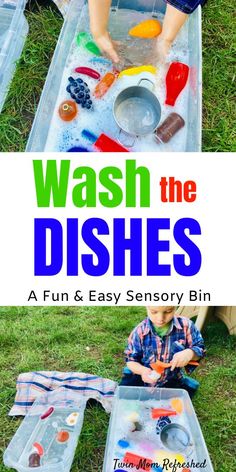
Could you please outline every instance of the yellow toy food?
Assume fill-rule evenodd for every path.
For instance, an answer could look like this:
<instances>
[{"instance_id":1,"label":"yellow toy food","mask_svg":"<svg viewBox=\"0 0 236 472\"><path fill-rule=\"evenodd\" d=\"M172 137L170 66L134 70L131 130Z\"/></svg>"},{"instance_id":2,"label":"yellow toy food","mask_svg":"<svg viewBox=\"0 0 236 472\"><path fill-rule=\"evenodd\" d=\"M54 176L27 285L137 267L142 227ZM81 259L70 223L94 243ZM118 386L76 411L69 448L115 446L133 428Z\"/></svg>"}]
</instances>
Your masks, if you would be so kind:
<instances>
[{"instance_id":1,"label":"yellow toy food","mask_svg":"<svg viewBox=\"0 0 236 472\"><path fill-rule=\"evenodd\" d=\"M186 463L185 457L181 454L162 450L158 450L156 451L155 452L155 462L157 462L160 466L164 466L165 470L172 471L171 462L174 462L175 460L182 465L185 461ZM182 467L177 467L176 472L182 472ZM170 462L168 465L167 462L167 458Z\"/></svg>"},{"instance_id":2,"label":"yellow toy food","mask_svg":"<svg viewBox=\"0 0 236 472\"><path fill-rule=\"evenodd\" d=\"M137 412L134 412L130 413L127 417L128 420L135 423L136 422L140 419L140 417L138 413Z\"/></svg>"},{"instance_id":3,"label":"yellow toy food","mask_svg":"<svg viewBox=\"0 0 236 472\"><path fill-rule=\"evenodd\" d=\"M130 36L142 38L149 39L153 38L157 36L161 33L161 25L159 21L154 19L148 19L150 20L145 20L140 23L132 28L130 29L129 34Z\"/></svg>"},{"instance_id":4,"label":"yellow toy food","mask_svg":"<svg viewBox=\"0 0 236 472\"><path fill-rule=\"evenodd\" d=\"M174 410L179 414L181 414L183 410L183 405L182 401L178 398L173 398L171 401L171 405Z\"/></svg>"},{"instance_id":5,"label":"yellow toy food","mask_svg":"<svg viewBox=\"0 0 236 472\"><path fill-rule=\"evenodd\" d=\"M144 72L150 72L156 75L157 71L156 67L155 67L151 65L145 65L143 66L129 68L120 72L119 77L119 78L125 75L131 76Z\"/></svg>"}]
</instances>

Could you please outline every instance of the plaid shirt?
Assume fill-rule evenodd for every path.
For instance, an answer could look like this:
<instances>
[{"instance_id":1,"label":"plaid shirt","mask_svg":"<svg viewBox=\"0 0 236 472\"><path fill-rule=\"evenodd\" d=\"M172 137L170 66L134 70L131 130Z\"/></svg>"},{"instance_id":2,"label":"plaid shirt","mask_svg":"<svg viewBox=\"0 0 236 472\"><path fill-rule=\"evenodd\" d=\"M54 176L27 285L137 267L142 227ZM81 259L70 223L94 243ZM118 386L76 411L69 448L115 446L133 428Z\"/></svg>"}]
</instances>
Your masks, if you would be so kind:
<instances>
[{"instance_id":1,"label":"plaid shirt","mask_svg":"<svg viewBox=\"0 0 236 472\"><path fill-rule=\"evenodd\" d=\"M129 337L127 347L125 351L126 358L126 362L133 361L138 362L146 367L150 367L150 364L155 362L157 359L164 362L169 362L172 360L174 353L178 351L177 345L182 346L186 349L191 348L200 359L205 355L205 350L203 338L193 322L187 318L174 316L167 334L161 338L156 333L151 321L148 317L140 323L132 332ZM184 375L180 368L176 368L172 373L169 367L157 382L160 386L165 384L168 381L175 378L180 378ZM191 372L194 370L195 366L189 366L187 371Z\"/></svg>"},{"instance_id":2,"label":"plaid shirt","mask_svg":"<svg viewBox=\"0 0 236 472\"><path fill-rule=\"evenodd\" d=\"M207 0L167 0L167 2L179 10L187 14L191 14L199 5L203 5L206 1Z\"/></svg>"}]
</instances>

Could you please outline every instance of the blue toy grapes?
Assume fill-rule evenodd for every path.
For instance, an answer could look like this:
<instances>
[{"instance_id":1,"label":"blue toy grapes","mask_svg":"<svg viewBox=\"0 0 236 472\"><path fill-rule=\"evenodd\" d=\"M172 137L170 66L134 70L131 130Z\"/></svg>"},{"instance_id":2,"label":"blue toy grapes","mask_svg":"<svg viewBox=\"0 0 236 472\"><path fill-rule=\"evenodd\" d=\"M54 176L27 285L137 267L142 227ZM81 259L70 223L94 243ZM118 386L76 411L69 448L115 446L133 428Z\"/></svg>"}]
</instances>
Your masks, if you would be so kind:
<instances>
[{"instance_id":1,"label":"blue toy grapes","mask_svg":"<svg viewBox=\"0 0 236 472\"><path fill-rule=\"evenodd\" d=\"M165 416L161 417L160 417L157 422L156 427L156 433L159 435L162 429L167 425L171 423L171 421L169 417Z\"/></svg>"},{"instance_id":2,"label":"blue toy grapes","mask_svg":"<svg viewBox=\"0 0 236 472\"><path fill-rule=\"evenodd\" d=\"M70 95L73 100L84 108L88 110L92 109L93 104L91 99L90 90L86 82L84 82L82 78L74 79L73 77L69 77L68 79L69 83L66 88L66 90Z\"/></svg>"}]
</instances>

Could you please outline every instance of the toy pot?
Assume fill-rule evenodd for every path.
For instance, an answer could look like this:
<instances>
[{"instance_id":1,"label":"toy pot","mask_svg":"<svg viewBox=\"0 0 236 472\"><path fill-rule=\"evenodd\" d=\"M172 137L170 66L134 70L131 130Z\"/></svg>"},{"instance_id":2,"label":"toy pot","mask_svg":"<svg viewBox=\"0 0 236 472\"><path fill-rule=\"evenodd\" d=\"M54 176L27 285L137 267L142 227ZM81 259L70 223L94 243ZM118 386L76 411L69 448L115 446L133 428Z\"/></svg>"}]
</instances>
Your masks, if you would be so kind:
<instances>
[{"instance_id":1,"label":"toy pot","mask_svg":"<svg viewBox=\"0 0 236 472\"><path fill-rule=\"evenodd\" d=\"M168 449L175 452L177 451L179 452L186 451L187 448L192 445L191 443L190 436L186 428L179 424L175 423L171 423L163 427L163 428L160 433L160 438L163 445Z\"/></svg>"},{"instance_id":2,"label":"toy pot","mask_svg":"<svg viewBox=\"0 0 236 472\"><path fill-rule=\"evenodd\" d=\"M173 62L170 66L166 76L166 99L165 104L172 106L174 106L177 99L179 95L186 85L188 79L189 71L189 67L185 64L178 62Z\"/></svg>"},{"instance_id":3,"label":"toy pot","mask_svg":"<svg viewBox=\"0 0 236 472\"><path fill-rule=\"evenodd\" d=\"M134 137L132 143L122 142L127 147L132 147L134 144L137 137L145 136L154 133L157 127L161 117L161 107L156 95L153 93L154 83L149 79L144 78L139 81L138 85L126 88L119 93L114 103L113 110L114 118L120 129L119 139L121 140L121 136L122 132L126 135ZM141 85L141 83L146 83L147 86Z\"/></svg>"}]
</instances>

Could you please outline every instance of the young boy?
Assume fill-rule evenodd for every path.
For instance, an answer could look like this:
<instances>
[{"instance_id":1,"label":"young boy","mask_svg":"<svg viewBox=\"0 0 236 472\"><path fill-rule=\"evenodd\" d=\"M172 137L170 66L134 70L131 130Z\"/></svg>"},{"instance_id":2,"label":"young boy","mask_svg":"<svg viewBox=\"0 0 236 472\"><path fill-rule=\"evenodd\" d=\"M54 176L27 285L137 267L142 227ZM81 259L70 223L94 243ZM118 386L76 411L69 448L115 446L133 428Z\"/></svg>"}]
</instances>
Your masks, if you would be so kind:
<instances>
[{"instance_id":1,"label":"young boy","mask_svg":"<svg viewBox=\"0 0 236 472\"><path fill-rule=\"evenodd\" d=\"M197 388L191 384L191 379L183 377L182 368L188 366L188 371L191 372L196 368L188 365L190 361L197 361L205 355L204 341L200 333L192 321L186 318L175 316L176 307L147 307L147 318L142 321L132 332L129 337L127 347L125 351L127 367L120 385L137 386L149 386L156 385L157 387L174 388L185 388L191 397ZM149 365L157 360L172 364L171 367L166 369L162 375L158 380L153 380L152 375L153 371Z\"/></svg>"},{"instance_id":2,"label":"young boy","mask_svg":"<svg viewBox=\"0 0 236 472\"><path fill-rule=\"evenodd\" d=\"M171 45L187 18L189 13L192 13L198 6L203 4L207 0L167 0L167 6L162 29L162 32L157 39L157 55L161 61L163 60L167 54ZM119 61L119 57L116 50L115 44L112 40L107 29L108 27L109 13L112 0L89 0L90 22L90 26L92 34L98 46L113 62L118 63Z\"/></svg>"}]
</instances>

